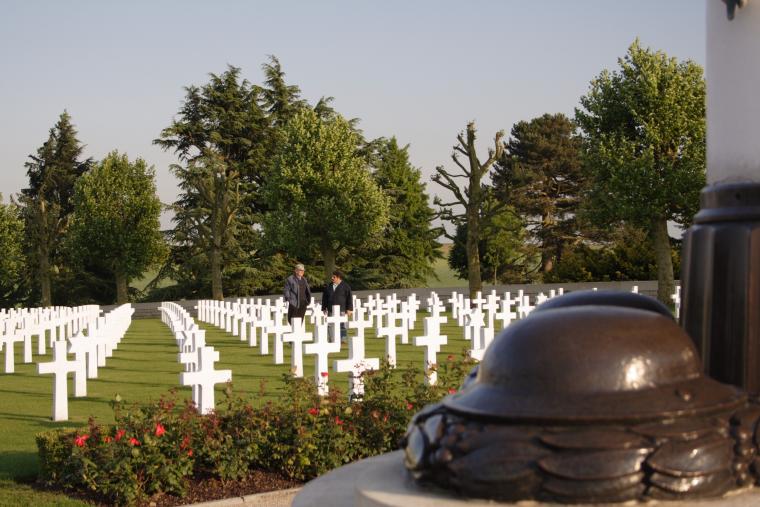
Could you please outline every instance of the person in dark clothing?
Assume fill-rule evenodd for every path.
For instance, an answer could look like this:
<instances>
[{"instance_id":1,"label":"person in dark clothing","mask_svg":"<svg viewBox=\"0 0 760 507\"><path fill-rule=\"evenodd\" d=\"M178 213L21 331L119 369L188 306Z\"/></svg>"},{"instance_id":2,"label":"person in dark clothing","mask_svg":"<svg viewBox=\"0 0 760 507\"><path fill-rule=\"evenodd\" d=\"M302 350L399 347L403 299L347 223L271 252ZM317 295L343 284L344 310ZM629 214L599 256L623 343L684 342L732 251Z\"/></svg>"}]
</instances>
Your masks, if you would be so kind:
<instances>
[{"instance_id":1,"label":"person in dark clothing","mask_svg":"<svg viewBox=\"0 0 760 507\"><path fill-rule=\"evenodd\" d=\"M288 309L287 320L290 325L292 318L297 317L303 319L305 315L306 309L311 300L311 290L308 281L304 275L305 271L304 265L299 263L294 267L294 274L289 276L285 281L284 294L284 298L288 303Z\"/></svg>"},{"instance_id":2,"label":"person in dark clothing","mask_svg":"<svg viewBox=\"0 0 760 507\"><path fill-rule=\"evenodd\" d=\"M353 301L351 289L347 282L343 281L344 276L342 272L336 269L333 273L331 279L331 283L328 283L323 294L323 299L322 306L325 314L331 314L333 306L339 306L341 315L346 315L350 318L353 311ZM347 334L345 323L341 323L341 338L345 338Z\"/></svg>"}]
</instances>

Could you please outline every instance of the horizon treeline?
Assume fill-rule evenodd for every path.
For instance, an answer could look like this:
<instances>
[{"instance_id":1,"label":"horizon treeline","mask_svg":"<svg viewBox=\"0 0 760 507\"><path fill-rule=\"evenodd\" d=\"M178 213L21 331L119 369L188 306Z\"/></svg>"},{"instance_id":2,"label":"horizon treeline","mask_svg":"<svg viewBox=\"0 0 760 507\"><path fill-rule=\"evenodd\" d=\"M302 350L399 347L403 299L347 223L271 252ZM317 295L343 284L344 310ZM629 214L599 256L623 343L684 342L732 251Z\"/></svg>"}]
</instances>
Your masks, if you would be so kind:
<instances>
[{"instance_id":1,"label":"horizon treeline","mask_svg":"<svg viewBox=\"0 0 760 507\"><path fill-rule=\"evenodd\" d=\"M171 230L159 231L162 206L156 194L154 167L115 149L102 160L86 159L70 114L64 111L37 152L25 163L29 184L7 204L0 201L0 307L95 304L277 294L296 261L305 264L314 288L322 287L335 267L341 267L354 289L405 288L424 286L435 275L434 264L441 256L440 236L452 241L447 263L475 294L483 284L658 279L664 297L678 272L678 241L668 237L667 223L687 227L698 206L698 194L704 183L704 81L701 67L643 47L635 40L614 71L602 70L579 101L574 118L553 112L515 123L508 136L497 131L487 158L478 158L475 121L453 136L452 166L437 166L432 180L443 190L430 206L429 190L409 158L409 145L401 146L393 135L368 140L359 128L359 119L346 119L333 107L333 97L323 97L312 105L302 98L299 86L287 82L280 62L272 55L263 66L263 84L250 84L233 65L199 85L188 85L180 108L153 142L178 160L168 169L178 178L179 198L167 207L174 213ZM141 292L129 285L149 272L156 275ZM433 224L436 218L452 225L451 230Z\"/></svg>"}]
</instances>

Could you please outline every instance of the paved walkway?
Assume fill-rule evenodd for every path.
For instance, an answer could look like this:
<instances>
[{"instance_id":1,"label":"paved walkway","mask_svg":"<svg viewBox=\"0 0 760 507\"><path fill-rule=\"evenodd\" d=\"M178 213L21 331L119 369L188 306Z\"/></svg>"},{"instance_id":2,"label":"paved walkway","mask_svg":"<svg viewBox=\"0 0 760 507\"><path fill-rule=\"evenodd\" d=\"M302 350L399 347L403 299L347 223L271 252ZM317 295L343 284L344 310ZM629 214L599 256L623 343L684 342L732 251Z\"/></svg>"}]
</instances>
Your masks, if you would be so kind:
<instances>
[{"instance_id":1,"label":"paved walkway","mask_svg":"<svg viewBox=\"0 0 760 507\"><path fill-rule=\"evenodd\" d=\"M301 486L289 489L262 493L207 502L192 504L192 507L290 507L295 496L301 489Z\"/></svg>"}]
</instances>

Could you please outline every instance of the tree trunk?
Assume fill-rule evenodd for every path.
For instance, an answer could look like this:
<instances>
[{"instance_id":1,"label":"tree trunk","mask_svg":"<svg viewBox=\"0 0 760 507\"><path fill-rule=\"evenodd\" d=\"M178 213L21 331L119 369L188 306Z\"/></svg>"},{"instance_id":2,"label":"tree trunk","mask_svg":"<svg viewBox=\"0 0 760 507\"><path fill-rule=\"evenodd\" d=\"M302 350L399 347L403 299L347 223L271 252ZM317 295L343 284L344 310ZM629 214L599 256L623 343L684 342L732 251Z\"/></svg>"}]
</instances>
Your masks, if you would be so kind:
<instances>
[{"instance_id":1,"label":"tree trunk","mask_svg":"<svg viewBox=\"0 0 760 507\"><path fill-rule=\"evenodd\" d=\"M116 304L120 305L124 304L128 302L128 282L127 278L124 274L117 271L115 274L116 292Z\"/></svg>"},{"instance_id":2,"label":"tree trunk","mask_svg":"<svg viewBox=\"0 0 760 507\"><path fill-rule=\"evenodd\" d=\"M39 265L39 272L38 274L40 283L41 299L41 303L42 307L52 307L51 284L51 278L49 256L46 248L39 248L39 257L38 261Z\"/></svg>"},{"instance_id":3,"label":"tree trunk","mask_svg":"<svg viewBox=\"0 0 760 507\"><path fill-rule=\"evenodd\" d=\"M553 257L550 252L545 251L547 250L542 250L541 255L542 269L542 273L549 273L553 268Z\"/></svg>"},{"instance_id":4,"label":"tree trunk","mask_svg":"<svg viewBox=\"0 0 760 507\"><path fill-rule=\"evenodd\" d=\"M482 290L481 268L480 264L479 249L480 224L479 221L479 207L471 206L472 209L468 209L467 214L468 225L466 243L467 260L468 270L468 282L470 297L473 300L476 296L478 291Z\"/></svg>"},{"instance_id":5,"label":"tree trunk","mask_svg":"<svg viewBox=\"0 0 760 507\"><path fill-rule=\"evenodd\" d=\"M659 218L654 220L650 231L653 241L657 265L658 279L658 299L668 306L672 305L671 295L673 294L675 285L674 280L670 241L667 229L667 220L663 218Z\"/></svg>"},{"instance_id":6,"label":"tree trunk","mask_svg":"<svg viewBox=\"0 0 760 507\"><path fill-rule=\"evenodd\" d=\"M212 288L212 299L219 300L223 300L222 272L221 265L221 249L213 244L210 251L211 276Z\"/></svg>"},{"instance_id":7,"label":"tree trunk","mask_svg":"<svg viewBox=\"0 0 760 507\"><path fill-rule=\"evenodd\" d=\"M542 237L543 237L541 249L541 253L542 273L549 273L554 268L554 252L551 243L547 239L548 234L545 233L554 225L554 216L550 213L547 212L542 215Z\"/></svg>"},{"instance_id":8,"label":"tree trunk","mask_svg":"<svg viewBox=\"0 0 760 507\"><path fill-rule=\"evenodd\" d=\"M321 246L321 251L324 264L324 272L325 282L330 282L332 273L335 269L336 251L329 242L324 242Z\"/></svg>"},{"instance_id":9,"label":"tree trunk","mask_svg":"<svg viewBox=\"0 0 760 507\"><path fill-rule=\"evenodd\" d=\"M38 243L37 249L38 255L38 275L40 283L40 289L41 305L44 307L52 307L51 285L50 254L51 236L48 225L49 223L47 213L48 209L45 201L41 199L37 205L36 214L35 218L38 222L38 235L36 239Z\"/></svg>"}]
</instances>

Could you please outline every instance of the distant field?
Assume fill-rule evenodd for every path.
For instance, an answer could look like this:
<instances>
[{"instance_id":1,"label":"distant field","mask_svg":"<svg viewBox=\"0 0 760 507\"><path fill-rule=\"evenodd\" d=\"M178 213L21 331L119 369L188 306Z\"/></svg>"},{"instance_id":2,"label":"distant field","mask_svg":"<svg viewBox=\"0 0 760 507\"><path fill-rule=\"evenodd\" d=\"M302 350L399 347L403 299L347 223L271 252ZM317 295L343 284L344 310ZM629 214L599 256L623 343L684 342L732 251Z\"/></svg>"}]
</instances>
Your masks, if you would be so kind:
<instances>
[{"instance_id":1,"label":"distant field","mask_svg":"<svg viewBox=\"0 0 760 507\"><path fill-rule=\"evenodd\" d=\"M456 274L448 265L448 255L452 245L450 244L443 244L441 247L442 259L438 259L434 264L434 271L438 278L431 277L430 276L426 282L426 287L432 288L453 287L460 287L467 286L467 280L457 278Z\"/></svg>"},{"instance_id":2,"label":"distant field","mask_svg":"<svg viewBox=\"0 0 760 507\"><path fill-rule=\"evenodd\" d=\"M155 278L158 273L158 269L152 269L145 272L140 279L137 279L130 282L130 286L131 286L141 291L143 291L148 284ZM173 280L166 279L159 281L158 287L160 288L169 286L175 283Z\"/></svg>"}]
</instances>

